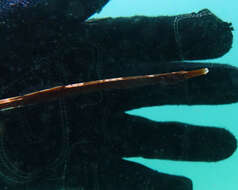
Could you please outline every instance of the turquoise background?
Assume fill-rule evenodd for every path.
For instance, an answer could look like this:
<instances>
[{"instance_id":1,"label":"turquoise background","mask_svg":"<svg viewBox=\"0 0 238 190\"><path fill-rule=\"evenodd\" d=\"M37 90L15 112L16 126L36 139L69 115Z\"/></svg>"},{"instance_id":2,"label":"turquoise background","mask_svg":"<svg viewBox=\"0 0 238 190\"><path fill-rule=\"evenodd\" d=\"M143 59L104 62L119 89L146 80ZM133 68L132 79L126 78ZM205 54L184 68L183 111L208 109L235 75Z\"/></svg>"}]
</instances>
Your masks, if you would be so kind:
<instances>
[{"instance_id":1,"label":"turquoise background","mask_svg":"<svg viewBox=\"0 0 238 190\"><path fill-rule=\"evenodd\" d=\"M237 0L168 0L164 1L154 0L111 0L101 13L93 16L94 18L109 17L143 15L149 16L172 15L195 12L205 8L209 9L224 21L232 22L235 29L233 47L229 53L218 59L210 60L208 61L223 63L228 63L232 65L238 66L237 58L238 46L237 39L238 19L238 5ZM198 162L192 162L170 161L153 159L133 158L128 159L142 164L155 170L172 174L187 176L193 180L194 190L238 190L238 150L231 157L226 160L212 163ZM208 125L226 128L238 137L238 115L237 117L238 104L229 104L231 105L207 106L167 106L143 108L137 110L133 110L127 113L143 116L156 121L178 121L201 125Z\"/></svg>"}]
</instances>

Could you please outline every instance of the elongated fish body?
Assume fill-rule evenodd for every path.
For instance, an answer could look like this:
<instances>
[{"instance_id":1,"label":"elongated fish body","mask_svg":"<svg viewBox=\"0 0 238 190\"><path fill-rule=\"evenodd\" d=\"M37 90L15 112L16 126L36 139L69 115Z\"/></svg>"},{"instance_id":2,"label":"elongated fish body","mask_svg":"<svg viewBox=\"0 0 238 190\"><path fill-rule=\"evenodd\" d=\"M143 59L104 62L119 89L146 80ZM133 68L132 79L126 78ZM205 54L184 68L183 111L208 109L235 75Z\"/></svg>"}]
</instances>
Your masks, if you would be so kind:
<instances>
[{"instance_id":1,"label":"elongated fish body","mask_svg":"<svg viewBox=\"0 0 238 190\"><path fill-rule=\"evenodd\" d=\"M42 103L46 102L60 98L88 93L95 92L103 90L124 89L140 87L157 84L160 85L169 85L177 83L187 79L197 77L202 75L206 75L209 69L205 68L197 70L189 71L182 71L169 73L138 76L127 77L123 77L108 79L86 82L84 82L62 86L59 86L23 95L24 96L19 96L0 100L0 110L3 110L25 106L32 104Z\"/></svg>"}]
</instances>

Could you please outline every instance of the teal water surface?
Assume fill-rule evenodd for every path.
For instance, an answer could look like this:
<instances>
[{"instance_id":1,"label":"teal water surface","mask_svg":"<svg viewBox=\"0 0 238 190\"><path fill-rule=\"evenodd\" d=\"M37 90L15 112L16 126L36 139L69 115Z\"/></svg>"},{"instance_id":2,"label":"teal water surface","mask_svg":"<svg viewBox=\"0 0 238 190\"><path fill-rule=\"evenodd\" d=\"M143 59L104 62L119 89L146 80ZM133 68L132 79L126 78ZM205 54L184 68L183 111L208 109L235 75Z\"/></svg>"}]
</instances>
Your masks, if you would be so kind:
<instances>
[{"instance_id":1,"label":"teal water surface","mask_svg":"<svg viewBox=\"0 0 238 190\"><path fill-rule=\"evenodd\" d=\"M234 38L233 46L229 53L218 59L212 60L212 62L227 63L231 65L238 66L238 44L237 40L238 18L238 4L236 0L199 0L168 0L164 1L154 0L111 0L101 13L93 16L94 18L109 17L143 15L149 16L172 15L195 12L205 8L209 9L221 19L228 22L232 22L235 31L233 32ZM225 160L211 163L201 162L193 162L171 161L153 159L133 158L128 159L142 164L148 167L161 172L189 177L193 182L193 186L194 190L238 190L238 150L231 157ZM233 133L238 138L238 118L237 116L238 104L229 104L231 105L208 106L166 106L143 108L136 110L129 111L128 113L138 115L157 121L179 121L197 125L214 126L225 128Z\"/></svg>"}]
</instances>

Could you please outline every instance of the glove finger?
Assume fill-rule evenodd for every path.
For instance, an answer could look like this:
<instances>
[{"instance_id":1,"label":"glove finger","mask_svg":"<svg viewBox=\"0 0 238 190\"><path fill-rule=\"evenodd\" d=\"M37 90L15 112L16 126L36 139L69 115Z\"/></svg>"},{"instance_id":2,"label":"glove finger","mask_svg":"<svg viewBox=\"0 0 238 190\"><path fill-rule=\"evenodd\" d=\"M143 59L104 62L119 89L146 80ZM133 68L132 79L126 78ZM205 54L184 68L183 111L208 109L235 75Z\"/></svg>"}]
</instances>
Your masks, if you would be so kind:
<instances>
[{"instance_id":1,"label":"glove finger","mask_svg":"<svg viewBox=\"0 0 238 190\"><path fill-rule=\"evenodd\" d=\"M191 70L203 68L205 67L209 69L209 73L207 75L193 78L178 83L165 85L161 84L157 85L153 85L137 88L133 88L126 90L115 90L111 92L104 92L105 101L110 102L110 106L116 111L123 111L137 108L142 107L160 105L177 105L181 104L190 105L197 105L206 104L210 105L223 104L233 103L238 101L238 68L227 65L222 64L190 63L169 63L162 65L151 65L147 67L151 67L143 72L140 69L132 74L146 74L153 69L155 73L157 69L161 72L169 72L183 70Z\"/></svg>"},{"instance_id":2,"label":"glove finger","mask_svg":"<svg viewBox=\"0 0 238 190\"><path fill-rule=\"evenodd\" d=\"M213 14L207 9L199 11L196 15L195 13L185 15L177 16L174 22L175 34L175 38L179 48L180 54L182 60L189 60L206 59L219 57L225 54L231 48L232 40L232 35L231 30L233 30L230 23L224 22Z\"/></svg>"},{"instance_id":3,"label":"glove finger","mask_svg":"<svg viewBox=\"0 0 238 190\"><path fill-rule=\"evenodd\" d=\"M102 60L102 64L100 64L100 70L108 70L108 68L120 66L122 64L129 64L129 59L138 61L142 60L147 61L155 61L159 62L166 61L207 59L220 57L229 51L231 47L233 38L232 33L233 28L230 23L224 22L208 10L204 9L196 13L187 14L172 16L165 16L151 17L139 16L131 17L109 18L92 20L84 24L85 28L84 36L90 42L97 44L98 52L101 52L97 60Z\"/></svg>"},{"instance_id":4,"label":"glove finger","mask_svg":"<svg viewBox=\"0 0 238 190\"><path fill-rule=\"evenodd\" d=\"M146 189L151 190L155 189L178 190L192 190L192 183L190 179L183 177L163 174L152 170L146 167L139 164L113 157L107 154L108 155L96 155L93 157L84 156L80 155L78 158L81 162L71 162L69 167L67 169L68 171L66 175L66 186L71 189L76 189L80 187L86 190L91 190L95 189L102 190L112 190L110 189L119 190L142 190Z\"/></svg>"},{"instance_id":5,"label":"glove finger","mask_svg":"<svg viewBox=\"0 0 238 190\"><path fill-rule=\"evenodd\" d=\"M235 137L231 133L224 129L220 128L195 126L187 124L175 122L156 122L141 117L124 114L119 114L109 121L106 138L110 144L112 152L120 155L124 157L130 157L141 156L147 158L153 158L177 160L196 161L206 161L206 162L222 160L230 156L235 151L237 144Z\"/></svg>"}]
</instances>

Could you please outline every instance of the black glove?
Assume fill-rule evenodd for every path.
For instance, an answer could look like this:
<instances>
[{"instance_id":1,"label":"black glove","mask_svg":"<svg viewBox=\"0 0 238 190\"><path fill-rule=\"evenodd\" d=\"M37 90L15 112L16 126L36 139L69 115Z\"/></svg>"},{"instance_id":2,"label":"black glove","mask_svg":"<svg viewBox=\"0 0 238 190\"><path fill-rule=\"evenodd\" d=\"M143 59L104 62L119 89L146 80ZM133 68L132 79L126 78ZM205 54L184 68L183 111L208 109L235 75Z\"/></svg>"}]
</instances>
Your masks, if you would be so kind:
<instances>
[{"instance_id":1,"label":"black glove","mask_svg":"<svg viewBox=\"0 0 238 190\"><path fill-rule=\"evenodd\" d=\"M207 75L168 85L154 85L121 90L101 91L74 97L67 97L45 103L0 112L1 129L0 152L0 164L1 188L14 189L75 189L145 189L188 190L192 189L192 182L185 177L162 174L135 163L123 160L122 157L141 156L147 158L158 158L176 160L199 161L217 161L226 158L232 154L236 148L236 138L229 132L221 128L192 126L188 124L171 122L154 122L140 117L127 115L124 111L140 107L156 105L179 104L193 105L198 104L219 104L232 103L238 101L238 69L228 65L200 63L187 63L182 60L189 60L213 58L221 56L230 49L232 41L231 26L217 18L207 10L196 13L172 17L141 17L93 20L83 23L74 17L66 17L62 20L50 19L27 19L17 24L14 20L2 25L1 36L5 36L1 42L0 69L1 74L0 87L0 98L6 98L60 85L106 78L197 69L206 67L210 70Z\"/></svg>"},{"instance_id":2,"label":"black glove","mask_svg":"<svg viewBox=\"0 0 238 190\"><path fill-rule=\"evenodd\" d=\"M89 17L96 12L100 12L101 8L110 0L79 0L81 1L75 0L1 0L0 5L0 20L3 21L9 20L13 20L17 23L37 19L52 19L71 18L73 17L78 19L78 21L84 21Z\"/></svg>"}]
</instances>

